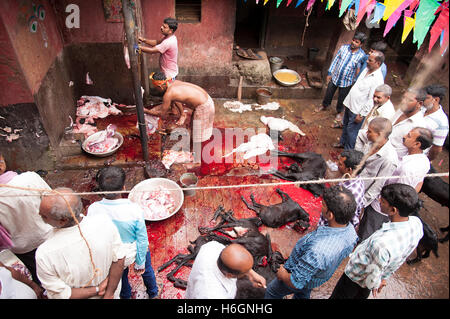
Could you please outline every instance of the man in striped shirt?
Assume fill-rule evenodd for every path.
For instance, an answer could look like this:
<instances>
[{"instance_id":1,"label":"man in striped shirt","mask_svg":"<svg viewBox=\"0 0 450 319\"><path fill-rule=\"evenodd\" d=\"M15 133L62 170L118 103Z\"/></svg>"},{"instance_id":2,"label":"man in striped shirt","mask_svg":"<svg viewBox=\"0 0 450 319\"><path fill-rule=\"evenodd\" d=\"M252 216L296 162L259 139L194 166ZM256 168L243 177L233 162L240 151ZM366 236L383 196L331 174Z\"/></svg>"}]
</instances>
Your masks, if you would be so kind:
<instances>
[{"instance_id":1,"label":"man in striped shirt","mask_svg":"<svg viewBox=\"0 0 450 319\"><path fill-rule=\"evenodd\" d=\"M426 98L423 104L424 114L424 119L426 123L426 127L432 131L433 137L433 145L424 152L428 154L430 161L434 160L441 151L449 131L449 124L448 117L443 110L442 105L441 107L442 100L445 96L446 92L446 88L440 85L430 85L424 88L426 92Z\"/></svg>"},{"instance_id":2,"label":"man in striped shirt","mask_svg":"<svg viewBox=\"0 0 450 319\"><path fill-rule=\"evenodd\" d=\"M295 246L285 264L278 269L275 279L271 281L266 290L265 299L280 299L289 294L294 294L294 299L309 299L312 289L317 287L329 280L339 265L351 252L356 244L357 236L354 228L351 222L356 209L356 203L353 194L346 188L336 185L324 190L322 205L322 213L329 226L318 226L317 230L310 233L300 239Z\"/></svg>"},{"instance_id":3,"label":"man in striped shirt","mask_svg":"<svg viewBox=\"0 0 450 319\"><path fill-rule=\"evenodd\" d=\"M322 104L315 109L316 113L328 108L331 103L336 90L339 88L339 94L336 109L338 114L336 116L335 123L339 123L342 121L344 109L343 102L350 90L352 85L356 80L356 76L359 72L366 56L365 52L360 48L366 39L366 35L361 32L357 32L353 38L351 44L344 45L339 49L330 66L326 80L328 85Z\"/></svg>"},{"instance_id":4,"label":"man in striped shirt","mask_svg":"<svg viewBox=\"0 0 450 319\"><path fill-rule=\"evenodd\" d=\"M421 209L422 204L415 189L409 185L401 184L390 184L383 187L380 198L380 204L382 212L389 215L390 222L384 223L382 227L359 245L355 249L351 254L347 265L332 294L329 299L365 299L369 297L371 290L374 297L386 286L386 280L403 264L408 256L414 251L423 235L423 228L422 223L418 217L414 216Z\"/></svg>"}]
</instances>

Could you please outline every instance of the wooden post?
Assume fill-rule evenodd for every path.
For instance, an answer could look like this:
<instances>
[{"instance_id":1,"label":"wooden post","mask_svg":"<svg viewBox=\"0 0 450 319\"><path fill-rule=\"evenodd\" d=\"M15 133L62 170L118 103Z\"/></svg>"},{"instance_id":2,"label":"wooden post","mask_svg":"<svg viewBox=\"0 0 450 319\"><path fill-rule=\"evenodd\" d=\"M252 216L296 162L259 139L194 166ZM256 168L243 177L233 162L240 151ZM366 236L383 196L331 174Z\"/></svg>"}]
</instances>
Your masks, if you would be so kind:
<instances>
[{"instance_id":1,"label":"wooden post","mask_svg":"<svg viewBox=\"0 0 450 319\"><path fill-rule=\"evenodd\" d=\"M134 93L136 105L138 125L140 134L140 139L142 147L143 157L144 161L147 162L149 157L148 150L148 140L146 128L146 125L143 107L143 101L141 89L141 80L139 76L138 63L138 57L134 47L136 43L135 28L136 25L133 16L133 10L130 0L122 0L122 8L124 16L124 28L126 33L132 74L134 89Z\"/></svg>"},{"instance_id":2,"label":"wooden post","mask_svg":"<svg viewBox=\"0 0 450 319\"><path fill-rule=\"evenodd\" d=\"M149 92L150 84L149 86L148 62L147 58L145 54L143 54L141 60L141 72L142 74L145 93L144 92L145 102L149 96ZM144 36L144 27L142 13L142 9L141 0L135 0L136 6L136 16L138 28L141 33L139 34L140 36Z\"/></svg>"},{"instance_id":3,"label":"wooden post","mask_svg":"<svg viewBox=\"0 0 450 319\"><path fill-rule=\"evenodd\" d=\"M238 87L237 96L238 101L241 101L242 93L242 92L243 76L240 76L239 83Z\"/></svg>"}]
</instances>

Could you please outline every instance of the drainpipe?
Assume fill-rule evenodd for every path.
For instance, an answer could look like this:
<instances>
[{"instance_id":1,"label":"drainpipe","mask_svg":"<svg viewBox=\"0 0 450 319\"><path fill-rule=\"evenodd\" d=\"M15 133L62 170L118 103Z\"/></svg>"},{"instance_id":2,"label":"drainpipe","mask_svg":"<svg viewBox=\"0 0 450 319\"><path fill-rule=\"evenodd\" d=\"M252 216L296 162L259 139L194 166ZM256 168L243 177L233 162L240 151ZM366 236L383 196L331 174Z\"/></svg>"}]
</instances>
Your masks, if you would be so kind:
<instances>
[{"instance_id":1,"label":"drainpipe","mask_svg":"<svg viewBox=\"0 0 450 319\"><path fill-rule=\"evenodd\" d=\"M134 48L136 43L135 30L135 22L133 16L133 10L134 2L127 0L122 0L122 8L124 16L124 27L126 34L132 74L134 89L135 103L136 101L137 116L144 161L148 162L149 157L148 150L148 142L143 105L143 101L141 89L141 81L138 70L138 58Z\"/></svg>"}]
</instances>

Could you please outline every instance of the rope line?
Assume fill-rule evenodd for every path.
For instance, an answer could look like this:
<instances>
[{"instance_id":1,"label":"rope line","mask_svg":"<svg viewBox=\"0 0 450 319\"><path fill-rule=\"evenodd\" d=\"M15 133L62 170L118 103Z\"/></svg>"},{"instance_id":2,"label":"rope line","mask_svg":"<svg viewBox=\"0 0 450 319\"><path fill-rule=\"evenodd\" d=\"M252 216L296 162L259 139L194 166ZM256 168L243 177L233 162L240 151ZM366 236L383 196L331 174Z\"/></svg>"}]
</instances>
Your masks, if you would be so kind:
<instances>
[{"instance_id":1,"label":"rope line","mask_svg":"<svg viewBox=\"0 0 450 319\"><path fill-rule=\"evenodd\" d=\"M367 180L397 179L403 177L409 177L420 176L412 174L413 175L393 176L363 177L349 178L320 179L314 180L303 181L267 183L245 184L231 185L213 186L183 187L182 190L204 190L227 189L237 188L256 187L278 186L283 185L295 185L312 184L333 183L337 183L356 179ZM121 191L109 191L87 192L72 193L78 196L87 195L114 194L123 194L130 193L132 190L125 190ZM49 189L38 189L15 186L3 184L0 184L1 187L41 192L49 192ZM425 177L448 177L450 172L445 172L443 173L438 173L426 174ZM136 190L133 192L149 192L152 188L148 189ZM39 194L24 194L16 196L42 196ZM166 190L173 191L179 190L180 189L166 188ZM0 195L0 197L11 197L8 195ZM45 195L51 196L51 194L47 194Z\"/></svg>"}]
</instances>

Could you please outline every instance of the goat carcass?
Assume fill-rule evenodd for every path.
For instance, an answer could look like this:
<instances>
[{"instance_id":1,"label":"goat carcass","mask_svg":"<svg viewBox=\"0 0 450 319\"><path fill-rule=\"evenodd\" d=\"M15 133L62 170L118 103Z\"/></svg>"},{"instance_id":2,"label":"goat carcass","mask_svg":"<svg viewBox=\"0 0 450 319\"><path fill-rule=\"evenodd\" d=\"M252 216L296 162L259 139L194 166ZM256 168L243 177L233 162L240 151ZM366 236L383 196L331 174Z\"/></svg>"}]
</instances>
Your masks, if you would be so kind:
<instances>
[{"instance_id":1,"label":"goat carcass","mask_svg":"<svg viewBox=\"0 0 450 319\"><path fill-rule=\"evenodd\" d=\"M264 133L259 133L261 134L254 135L250 138L249 142L243 143L236 148L231 152L222 157L227 157L231 155L236 152L240 152L245 153L242 159L248 159L252 157L264 154L269 150L274 150L275 148L271 137Z\"/></svg>"},{"instance_id":2,"label":"goat carcass","mask_svg":"<svg viewBox=\"0 0 450 319\"><path fill-rule=\"evenodd\" d=\"M327 164L321 155L313 152L297 153L291 153L276 151L275 154L291 158L297 162L287 167L287 172L283 172L278 170L271 173L275 176L290 181L303 181L316 180L324 178L327 168ZM321 183L311 183L309 184L302 184L301 187L311 192L316 197L322 196L325 185Z\"/></svg>"},{"instance_id":3,"label":"goat carcass","mask_svg":"<svg viewBox=\"0 0 450 319\"><path fill-rule=\"evenodd\" d=\"M270 130L279 131L281 132L287 129L288 129L293 132L300 134L301 136L305 136L305 133L302 132L298 126L289 121L284 119L271 117L261 116L260 118L261 122L268 126Z\"/></svg>"},{"instance_id":4,"label":"goat carcass","mask_svg":"<svg viewBox=\"0 0 450 319\"><path fill-rule=\"evenodd\" d=\"M425 222L422 219L418 213L414 215L416 215L421 220L423 227L423 236L420 240L417 246L416 251L417 256L413 259L407 260L407 264L413 264L418 262L425 258L429 257L431 250L437 258L439 257L438 252L438 240L436 232Z\"/></svg>"},{"instance_id":5,"label":"goat carcass","mask_svg":"<svg viewBox=\"0 0 450 319\"><path fill-rule=\"evenodd\" d=\"M183 266L192 266L192 262L197 255L202 245L212 240L218 241L224 245L232 243L238 243L244 246L252 255L254 259L254 264L253 269L268 281L274 278L279 267L285 260L279 251L272 251L270 237L268 234L265 236L259 232L258 228L261 224L260 218L234 219L232 211L226 211L220 205L213 215L213 219L216 220L221 216L221 221L215 226L210 228L204 227L199 227L200 236L188 246L189 254L179 254L158 268L158 273L173 263L178 264L175 268L167 274L168 280L174 283L175 287L184 289L188 286L186 281L175 277L174 274ZM248 285L247 279L238 279L237 284L237 291L236 298L264 298L265 288L256 288L252 284ZM224 236L213 233L216 231L227 236ZM234 229L230 232L225 229Z\"/></svg>"},{"instance_id":6,"label":"goat carcass","mask_svg":"<svg viewBox=\"0 0 450 319\"><path fill-rule=\"evenodd\" d=\"M288 194L276 188L276 192L282 197L282 202L271 206L265 206L255 202L253 194L250 197L252 202L252 206L247 202L243 196L241 197L246 206L257 213L263 224L273 228L278 228L288 223L296 221L296 226L306 230L309 226L309 214L296 202L291 199Z\"/></svg>"},{"instance_id":7,"label":"goat carcass","mask_svg":"<svg viewBox=\"0 0 450 319\"><path fill-rule=\"evenodd\" d=\"M437 202L443 206L449 207L449 184L445 182L442 178L438 177L425 177L423 183L422 187L420 191L424 193L433 200ZM446 236L440 239L439 242L444 242L449 240L449 226L439 229L443 232L447 232ZM432 165L428 173L429 174L437 173L437 172Z\"/></svg>"}]
</instances>

